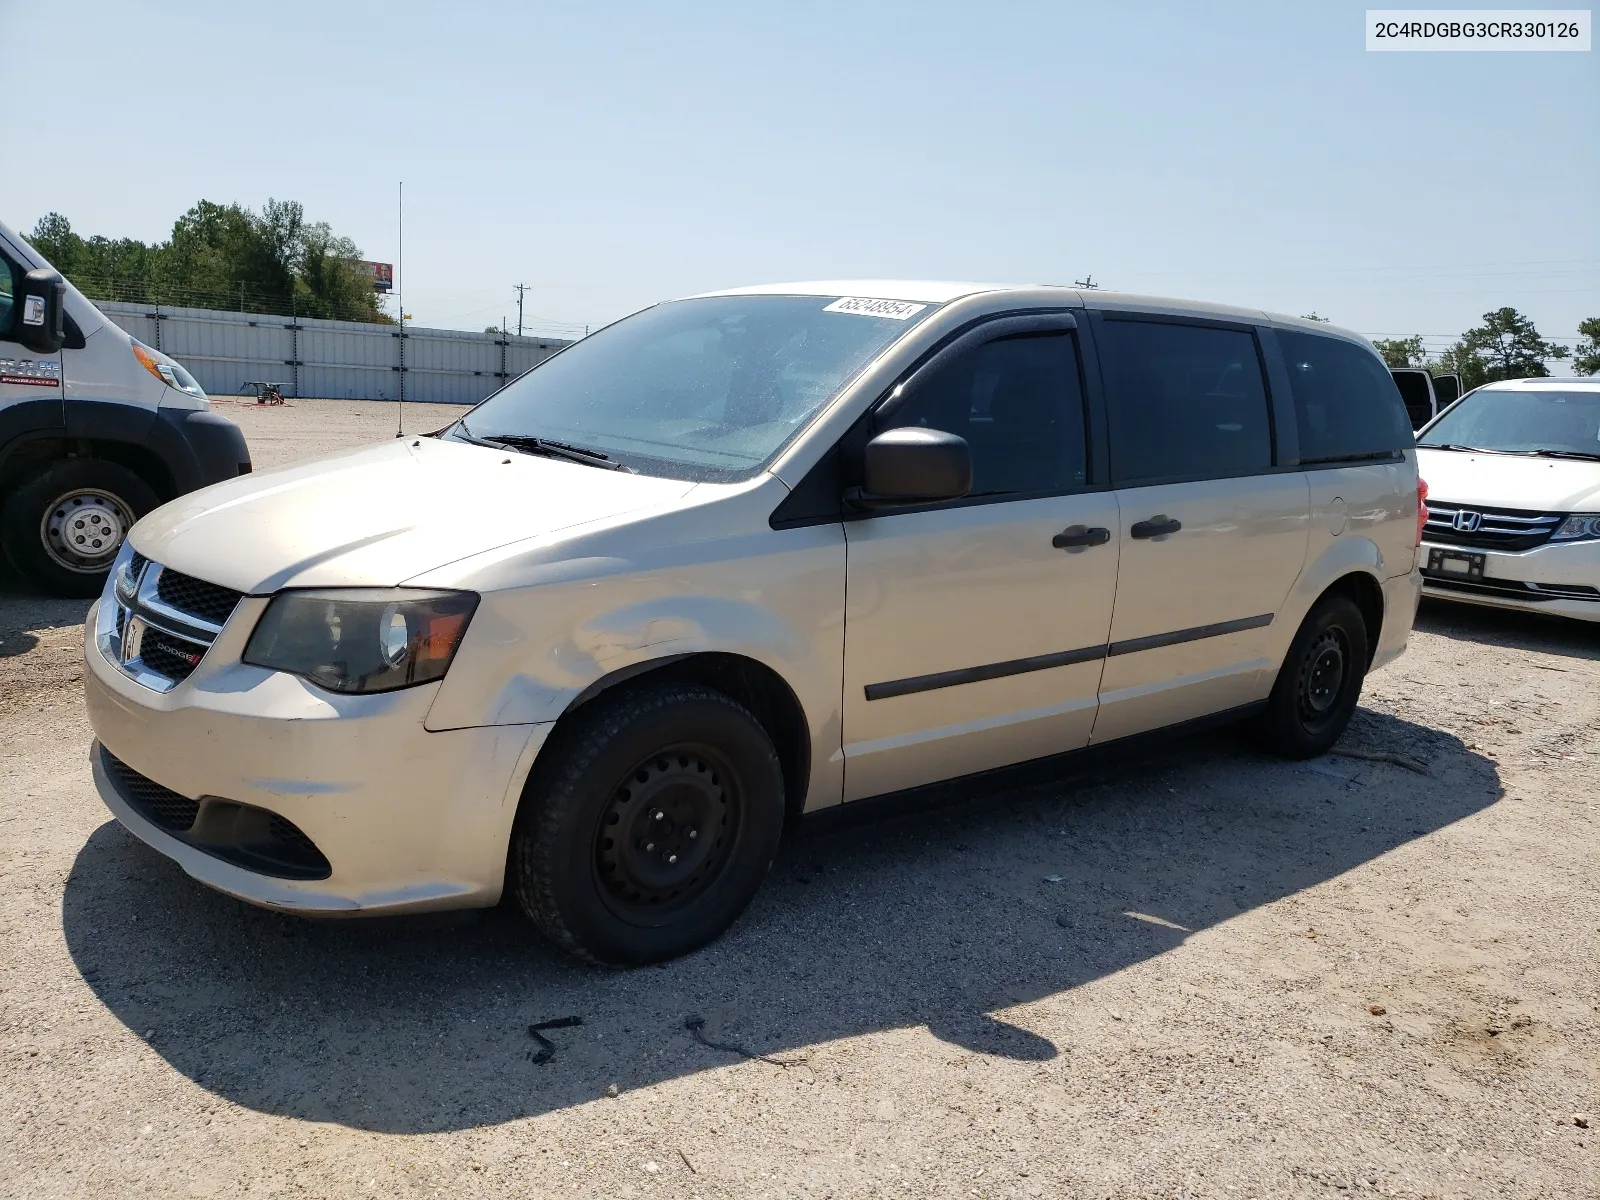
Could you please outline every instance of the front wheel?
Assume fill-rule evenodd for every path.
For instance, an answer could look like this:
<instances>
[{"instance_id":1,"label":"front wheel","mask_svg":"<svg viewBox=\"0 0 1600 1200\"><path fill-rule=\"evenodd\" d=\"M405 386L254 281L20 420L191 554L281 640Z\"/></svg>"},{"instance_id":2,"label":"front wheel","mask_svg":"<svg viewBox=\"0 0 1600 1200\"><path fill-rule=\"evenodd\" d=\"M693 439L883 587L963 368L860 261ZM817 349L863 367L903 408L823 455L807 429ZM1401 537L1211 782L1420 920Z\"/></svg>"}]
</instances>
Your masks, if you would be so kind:
<instances>
[{"instance_id":1,"label":"front wheel","mask_svg":"<svg viewBox=\"0 0 1600 1200\"><path fill-rule=\"evenodd\" d=\"M754 896L776 852L784 817L784 785L779 761L769 736L750 711L726 694L696 684L674 683L597 699L578 712L545 749L531 776L513 832L508 875L512 891L525 914L555 945L592 962L615 965L645 964L676 957L712 941L737 918Z\"/></svg>"},{"instance_id":2,"label":"front wheel","mask_svg":"<svg viewBox=\"0 0 1600 1200\"><path fill-rule=\"evenodd\" d=\"M1309 613L1292 642L1258 727L1267 748L1285 757L1299 759L1315 757L1332 748L1347 727L1358 701L1368 660L1368 631L1360 609L1345 595L1325 596Z\"/></svg>"},{"instance_id":3,"label":"front wheel","mask_svg":"<svg viewBox=\"0 0 1600 1200\"><path fill-rule=\"evenodd\" d=\"M92 597L98 594L115 556L133 523L160 503L154 491L138 474L118 464L94 458L75 458L57 462L21 486L8 499L0 516L0 534L6 553L18 571L45 590L63 596Z\"/></svg>"}]
</instances>

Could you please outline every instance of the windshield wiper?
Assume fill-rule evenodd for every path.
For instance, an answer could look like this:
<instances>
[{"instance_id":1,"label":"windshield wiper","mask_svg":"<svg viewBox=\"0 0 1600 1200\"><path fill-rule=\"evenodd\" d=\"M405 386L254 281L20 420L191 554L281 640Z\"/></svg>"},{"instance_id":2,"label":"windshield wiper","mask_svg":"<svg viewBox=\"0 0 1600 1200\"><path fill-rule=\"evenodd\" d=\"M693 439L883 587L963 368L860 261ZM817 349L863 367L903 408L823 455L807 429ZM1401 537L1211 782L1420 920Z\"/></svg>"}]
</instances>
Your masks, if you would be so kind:
<instances>
[{"instance_id":1,"label":"windshield wiper","mask_svg":"<svg viewBox=\"0 0 1600 1200\"><path fill-rule=\"evenodd\" d=\"M1600 452L1588 452L1548 449L1540 449L1528 452L1536 456L1587 461L1600 461Z\"/></svg>"},{"instance_id":2,"label":"windshield wiper","mask_svg":"<svg viewBox=\"0 0 1600 1200\"><path fill-rule=\"evenodd\" d=\"M1503 451L1453 443L1418 443L1418 448L1438 449L1449 451L1484 453L1520 453L1513 451Z\"/></svg>"},{"instance_id":3,"label":"windshield wiper","mask_svg":"<svg viewBox=\"0 0 1600 1200\"><path fill-rule=\"evenodd\" d=\"M564 459L604 469L634 473L633 469L596 450L530 435L502 433L477 435L472 433L464 420L457 423L464 438L477 444L495 448L503 448Z\"/></svg>"}]
</instances>

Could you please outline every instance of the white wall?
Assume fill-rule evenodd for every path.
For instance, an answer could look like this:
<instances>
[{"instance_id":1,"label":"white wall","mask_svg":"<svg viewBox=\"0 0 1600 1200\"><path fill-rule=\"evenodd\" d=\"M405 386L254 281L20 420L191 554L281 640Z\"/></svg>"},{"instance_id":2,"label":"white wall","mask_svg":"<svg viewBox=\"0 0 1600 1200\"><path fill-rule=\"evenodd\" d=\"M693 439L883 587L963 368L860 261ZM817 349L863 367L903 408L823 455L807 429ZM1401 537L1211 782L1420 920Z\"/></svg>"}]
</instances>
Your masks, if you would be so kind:
<instances>
[{"instance_id":1,"label":"white wall","mask_svg":"<svg viewBox=\"0 0 1600 1200\"><path fill-rule=\"evenodd\" d=\"M210 395L251 393L248 381L276 381L287 396L392 400L399 396L401 341L398 326L105 301L94 302L106 316L137 339L166 352L185 366ZM405 399L420 402L474 403L570 342L566 340L410 327L405 330Z\"/></svg>"}]
</instances>

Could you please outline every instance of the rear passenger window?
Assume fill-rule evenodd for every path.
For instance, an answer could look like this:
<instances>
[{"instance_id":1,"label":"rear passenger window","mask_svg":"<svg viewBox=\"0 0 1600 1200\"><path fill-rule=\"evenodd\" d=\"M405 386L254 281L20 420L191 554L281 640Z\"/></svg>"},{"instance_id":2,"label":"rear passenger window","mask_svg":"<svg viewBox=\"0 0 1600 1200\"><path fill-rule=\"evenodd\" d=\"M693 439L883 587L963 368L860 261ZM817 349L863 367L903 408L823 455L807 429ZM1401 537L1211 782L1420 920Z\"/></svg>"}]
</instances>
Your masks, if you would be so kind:
<instances>
[{"instance_id":1,"label":"rear passenger window","mask_svg":"<svg viewBox=\"0 0 1600 1200\"><path fill-rule=\"evenodd\" d=\"M1414 443L1412 429L1396 378L1375 354L1354 343L1322 335L1280 330L1277 335L1288 365L1299 433L1301 463L1313 465L1374 458L1395 454Z\"/></svg>"},{"instance_id":2,"label":"rear passenger window","mask_svg":"<svg viewBox=\"0 0 1600 1200\"><path fill-rule=\"evenodd\" d=\"M1082 489L1086 480L1085 420L1075 341L1071 334L1029 334L995 340L933 367L928 375L919 375L904 403L881 414L876 431L916 425L955 434L968 440L973 460L973 495L1060 493Z\"/></svg>"},{"instance_id":3,"label":"rear passenger window","mask_svg":"<svg viewBox=\"0 0 1600 1200\"><path fill-rule=\"evenodd\" d=\"M1182 478L1216 478L1260 473L1272 467L1272 441L1267 395L1254 335L1240 331L1163 322L1107 319L1096 327L1107 391L1112 477L1116 485Z\"/></svg>"}]
</instances>

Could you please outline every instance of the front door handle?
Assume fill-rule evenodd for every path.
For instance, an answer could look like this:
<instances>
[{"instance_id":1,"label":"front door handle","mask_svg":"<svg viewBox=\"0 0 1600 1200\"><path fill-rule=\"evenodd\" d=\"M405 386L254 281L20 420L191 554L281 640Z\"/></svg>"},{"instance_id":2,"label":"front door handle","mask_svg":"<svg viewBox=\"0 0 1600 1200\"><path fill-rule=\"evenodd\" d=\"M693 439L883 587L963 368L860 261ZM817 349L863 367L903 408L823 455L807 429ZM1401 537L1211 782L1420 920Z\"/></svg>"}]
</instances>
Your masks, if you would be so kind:
<instances>
[{"instance_id":1,"label":"front door handle","mask_svg":"<svg viewBox=\"0 0 1600 1200\"><path fill-rule=\"evenodd\" d=\"M1082 525L1073 525L1052 537L1052 546L1059 549L1066 549L1106 544L1110 539L1110 531L1103 527L1086 527Z\"/></svg>"},{"instance_id":2,"label":"front door handle","mask_svg":"<svg viewBox=\"0 0 1600 1200\"><path fill-rule=\"evenodd\" d=\"M1137 539L1146 539L1178 532L1182 527L1180 521L1162 516L1137 522L1130 527L1130 535Z\"/></svg>"}]
</instances>

